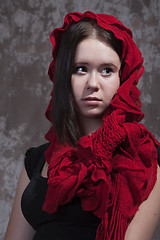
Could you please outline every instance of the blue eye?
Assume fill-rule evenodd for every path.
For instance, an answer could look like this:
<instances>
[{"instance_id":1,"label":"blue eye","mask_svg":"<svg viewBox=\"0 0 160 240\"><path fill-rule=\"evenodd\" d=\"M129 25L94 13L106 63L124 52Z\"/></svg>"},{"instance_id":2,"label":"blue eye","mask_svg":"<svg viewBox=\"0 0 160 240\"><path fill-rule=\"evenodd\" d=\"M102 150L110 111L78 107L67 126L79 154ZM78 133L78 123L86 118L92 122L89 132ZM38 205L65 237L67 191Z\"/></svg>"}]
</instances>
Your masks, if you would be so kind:
<instances>
[{"instance_id":1,"label":"blue eye","mask_svg":"<svg viewBox=\"0 0 160 240\"><path fill-rule=\"evenodd\" d=\"M110 72L113 72L111 68L105 68L101 71L102 75L108 76L112 73Z\"/></svg>"},{"instance_id":2,"label":"blue eye","mask_svg":"<svg viewBox=\"0 0 160 240\"><path fill-rule=\"evenodd\" d=\"M82 74L87 72L87 68L83 66L79 66L74 69L74 73L82 73Z\"/></svg>"}]
</instances>

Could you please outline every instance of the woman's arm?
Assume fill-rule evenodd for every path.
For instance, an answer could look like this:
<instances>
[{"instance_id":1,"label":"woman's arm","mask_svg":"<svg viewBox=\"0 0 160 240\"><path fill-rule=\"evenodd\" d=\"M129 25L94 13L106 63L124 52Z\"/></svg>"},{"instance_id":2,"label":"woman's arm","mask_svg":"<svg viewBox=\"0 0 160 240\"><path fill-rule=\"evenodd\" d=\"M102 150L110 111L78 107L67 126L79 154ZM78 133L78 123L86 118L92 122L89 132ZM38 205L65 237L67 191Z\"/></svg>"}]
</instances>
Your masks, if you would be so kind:
<instances>
[{"instance_id":1,"label":"woman's arm","mask_svg":"<svg viewBox=\"0 0 160 240\"><path fill-rule=\"evenodd\" d=\"M146 200L140 205L139 209L134 217L132 221L129 225L127 231L126 230L125 240L152 240L158 223L160 218L160 169L158 166L157 173L157 180L155 185L147 200Z\"/></svg>"},{"instance_id":2,"label":"woman's arm","mask_svg":"<svg viewBox=\"0 0 160 240\"><path fill-rule=\"evenodd\" d=\"M35 233L35 231L26 220L23 215L21 209L21 198L24 191L26 187L30 181L27 175L25 168L23 168L23 169L20 176L17 187L15 198L11 214L7 229L6 234L4 240L14 240L31 240L33 237Z\"/></svg>"}]
</instances>

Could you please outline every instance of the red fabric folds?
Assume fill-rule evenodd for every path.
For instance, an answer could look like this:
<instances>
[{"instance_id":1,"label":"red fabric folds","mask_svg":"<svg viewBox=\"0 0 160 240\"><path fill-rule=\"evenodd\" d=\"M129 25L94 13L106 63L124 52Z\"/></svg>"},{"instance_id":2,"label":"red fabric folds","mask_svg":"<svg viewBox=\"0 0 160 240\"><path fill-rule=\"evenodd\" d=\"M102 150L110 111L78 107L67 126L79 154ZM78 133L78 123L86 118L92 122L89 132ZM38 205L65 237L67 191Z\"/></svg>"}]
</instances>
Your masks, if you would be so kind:
<instances>
[{"instance_id":1,"label":"red fabric folds","mask_svg":"<svg viewBox=\"0 0 160 240\"><path fill-rule=\"evenodd\" d=\"M121 85L117 93L111 102L111 106L107 109L103 119L103 126L89 136L82 137L76 144L76 148L67 145L59 147L58 141L52 127L45 136L51 143L45 154L49 166L48 173L48 189L43 209L51 213L57 210L58 206L68 202L75 196L79 196L81 200L82 208L87 211L91 211L102 220L97 231L96 240L120 240L124 239L126 229L141 203L147 198L153 187L156 181L157 163L157 154L155 144L160 145L153 136L139 121L143 118L143 114L140 109L141 105L139 98L140 93L136 86L140 77L143 73L143 59L139 50L132 39L132 32L113 16L102 14L95 14L91 12L82 13L71 13L66 15L62 28L58 28L53 31L50 38L53 46L53 60L49 68L49 76L54 83L54 68L58 49L62 34L73 21L78 21L86 17L96 19L99 25L105 29L112 31L122 42L123 46L123 57L124 65L121 76ZM51 101L46 112L46 116L51 122Z\"/></svg>"}]
</instances>

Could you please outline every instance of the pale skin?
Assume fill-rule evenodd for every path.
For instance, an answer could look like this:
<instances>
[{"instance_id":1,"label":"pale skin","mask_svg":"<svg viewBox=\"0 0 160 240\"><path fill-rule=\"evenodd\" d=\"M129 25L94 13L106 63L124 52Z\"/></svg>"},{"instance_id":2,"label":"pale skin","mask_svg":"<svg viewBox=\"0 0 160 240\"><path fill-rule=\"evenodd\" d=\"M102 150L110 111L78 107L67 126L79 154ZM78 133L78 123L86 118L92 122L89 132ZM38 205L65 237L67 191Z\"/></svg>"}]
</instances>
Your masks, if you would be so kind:
<instances>
[{"instance_id":1,"label":"pale skin","mask_svg":"<svg viewBox=\"0 0 160 240\"><path fill-rule=\"evenodd\" d=\"M102 116L104 111L109 105L119 86L120 82L119 72L120 70L120 61L116 52L107 45L92 37L83 41L78 45L75 58L75 70L72 76L71 83L77 109L79 113L80 122L82 130L82 135L87 135L99 128L102 124ZM157 165L157 180L155 185L149 196L140 206L132 221L129 225L125 235L125 240L152 240L156 228L160 218L160 169ZM25 168L23 168L18 183L14 202L5 238L4 240L31 240L36 232L25 219L21 211L21 197L24 190L30 181L27 175ZM47 177L47 172L48 166L46 162L41 173L42 177ZM92 53L94 48L94 54ZM109 93L107 92L109 88Z\"/></svg>"}]
</instances>

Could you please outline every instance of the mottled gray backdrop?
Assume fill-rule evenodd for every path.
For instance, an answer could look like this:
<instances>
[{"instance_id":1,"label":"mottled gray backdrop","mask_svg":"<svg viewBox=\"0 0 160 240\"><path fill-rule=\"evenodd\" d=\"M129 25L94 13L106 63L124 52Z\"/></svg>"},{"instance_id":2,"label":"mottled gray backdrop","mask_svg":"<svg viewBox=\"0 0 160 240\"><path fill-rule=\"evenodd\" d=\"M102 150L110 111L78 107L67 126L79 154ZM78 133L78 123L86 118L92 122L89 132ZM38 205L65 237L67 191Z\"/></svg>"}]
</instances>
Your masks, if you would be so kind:
<instances>
[{"instance_id":1,"label":"mottled gray backdrop","mask_svg":"<svg viewBox=\"0 0 160 240\"><path fill-rule=\"evenodd\" d=\"M1 61L0 70L1 77L0 82L0 161L0 182L1 186L0 193L0 239L2 239L5 231L14 197L18 177L23 164L24 154L27 148L38 145L45 142L44 134L49 127L49 122L44 118L44 113L50 98L51 85L47 74L48 66L51 60L51 45L49 41L49 35L54 28L61 26L65 14L71 11L78 11L82 12L89 10L99 13L104 13L111 14L118 18L134 32L134 38L137 44L143 53L144 59L145 72L139 84L142 93L141 98L145 115L143 122L150 131L160 140L160 100L159 102L160 89L160 1L158 0L75 0L0 0L0 57ZM159 239L160 233L160 226L154 239Z\"/></svg>"}]
</instances>

